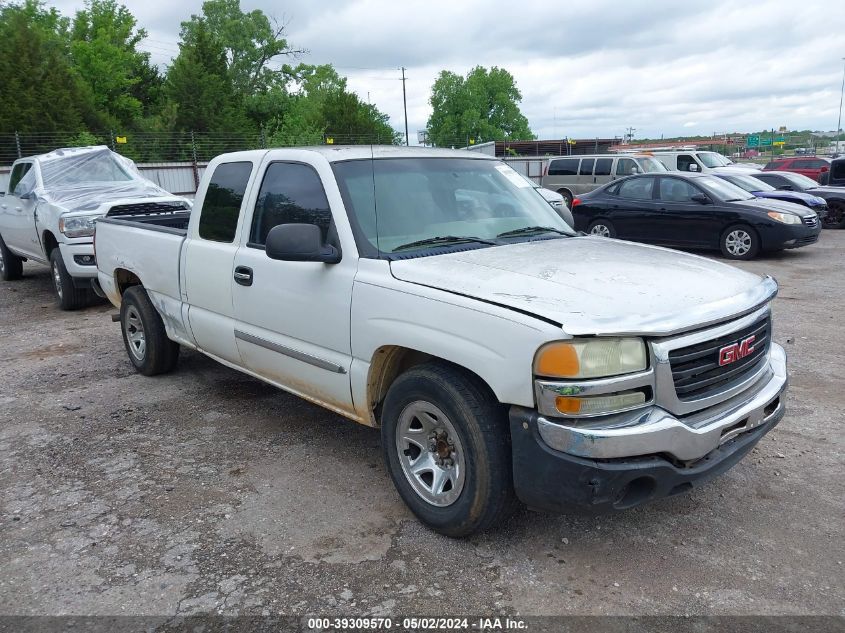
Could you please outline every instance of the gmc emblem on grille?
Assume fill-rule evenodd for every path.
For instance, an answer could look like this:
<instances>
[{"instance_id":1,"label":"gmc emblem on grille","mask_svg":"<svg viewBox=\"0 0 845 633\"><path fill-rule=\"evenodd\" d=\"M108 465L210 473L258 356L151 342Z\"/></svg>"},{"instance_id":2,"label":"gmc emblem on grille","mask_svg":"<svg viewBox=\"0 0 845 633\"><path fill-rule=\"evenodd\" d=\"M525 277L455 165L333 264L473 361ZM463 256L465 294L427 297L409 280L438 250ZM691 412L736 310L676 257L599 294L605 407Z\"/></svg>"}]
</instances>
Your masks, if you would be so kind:
<instances>
[{"instance_id":1,"label":"gmc emblem on grille","mask_svg":"<svg viewBox=\"0 0 845 633\"><path fill-rule=\"evenodd\" d=\"M754 350L754 342L757 337L753 335L741 341L721 348L718 354L720 366L731 364L751 354Z\"/></svg>"}]
</instances>

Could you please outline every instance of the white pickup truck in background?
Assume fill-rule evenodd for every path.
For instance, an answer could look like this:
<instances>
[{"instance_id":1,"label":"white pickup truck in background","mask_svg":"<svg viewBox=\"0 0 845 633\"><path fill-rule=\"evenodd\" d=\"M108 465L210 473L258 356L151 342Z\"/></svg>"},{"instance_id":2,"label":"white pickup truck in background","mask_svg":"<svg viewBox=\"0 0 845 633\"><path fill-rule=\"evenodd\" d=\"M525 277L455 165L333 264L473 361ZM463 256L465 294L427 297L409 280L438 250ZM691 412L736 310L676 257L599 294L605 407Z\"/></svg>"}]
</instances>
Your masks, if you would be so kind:
<instances>
[{"instance_id":1,"label":"white pickup truck in background","mask_svg":"<svg viewBox=\"0 0 845 633\"><path fill-rule=\"evenodd\" d=\"M91 281L97 276L93 247L94 222L109 212L113 214L160 210L189 209L190 203L183 198L173 196L152 182L142 177L132 161L102 146L60 149L49 153L20 159L13 164L7 192L0 199L0 275L5 281L21 278L23 261L31 260L50 266L58 303L62 309L75 309L87 305L91 292Z\"/></svg>"},{"instance_id":2,"label":"white pickup truck in background","mask_svg":"<svg viewBox=\"0 0 845 633\"><path fill-rule=\"evenodd\" d=\"M770 304L778 290L775 282L717 262L671 250L576 234L531 186L501 160L459 151L403 148L325 147L252 151L219 156L206 169L192 212L139 209L132 215L106 217L95 225L99 290L120 310L121 330L129 359L138 371L149 376L173 369L183 345L366 425L380 427L386 468L402 498L421 521L444 534L461 537L495 524L520 502L544 510L617 511L687 490L735 465L782 418L787 380L785 351L772 341Z\"/></svg>"}]
</instances>

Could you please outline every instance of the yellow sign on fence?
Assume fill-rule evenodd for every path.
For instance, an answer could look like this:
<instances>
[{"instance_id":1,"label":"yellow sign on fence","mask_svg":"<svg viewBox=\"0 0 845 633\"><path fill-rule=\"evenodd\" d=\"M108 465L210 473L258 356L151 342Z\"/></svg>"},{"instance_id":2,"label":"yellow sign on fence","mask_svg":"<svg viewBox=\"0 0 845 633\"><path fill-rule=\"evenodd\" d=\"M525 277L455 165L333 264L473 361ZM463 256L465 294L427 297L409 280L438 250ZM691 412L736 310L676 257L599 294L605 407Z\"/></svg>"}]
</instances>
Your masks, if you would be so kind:
<instances>
[{"instance_id":1,"label":"yellow sign on fence","mask_svg":"<svg viewBox=\"0 0 845 633\"><path fill-rule=\"evenodd\" d=\"M117 144L126 144L127 142L127 137L125 136L117 136L115 139Z\"/></svg>"}]
</instances>

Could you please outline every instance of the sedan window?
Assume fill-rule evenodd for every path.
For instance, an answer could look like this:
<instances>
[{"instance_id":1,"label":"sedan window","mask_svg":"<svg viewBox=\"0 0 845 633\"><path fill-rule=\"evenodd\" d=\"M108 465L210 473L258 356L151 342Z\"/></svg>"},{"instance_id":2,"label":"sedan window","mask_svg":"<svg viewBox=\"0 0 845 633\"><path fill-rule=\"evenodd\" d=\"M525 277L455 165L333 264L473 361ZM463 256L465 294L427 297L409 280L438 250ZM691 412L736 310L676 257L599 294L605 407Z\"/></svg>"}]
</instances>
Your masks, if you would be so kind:
<instances>
[{"instance_id":1,"label":"sedan window","mask_svg":"<svg viewBox=\"0 0 845 633\"><path fill-rule=\"evenodd\" d=\"M635 177L626 180L622 182L619 188L618 195L623 198L641 200L648 200L652 199L652 195L654 179L650 177L640 178Z\"/></svg>"},{"instance_id":2,"label":"sedan window","mask_svg":"<svg viewBox=\"0 0 845 633\"><path fill-rule=\"evenodd\" d=\"M677 178L664 178L660 178L659 194L659 198L664 201L681 203L692 202L692 196L702 193L697 188L684 180Z\"/></svg>"}]
</instances>

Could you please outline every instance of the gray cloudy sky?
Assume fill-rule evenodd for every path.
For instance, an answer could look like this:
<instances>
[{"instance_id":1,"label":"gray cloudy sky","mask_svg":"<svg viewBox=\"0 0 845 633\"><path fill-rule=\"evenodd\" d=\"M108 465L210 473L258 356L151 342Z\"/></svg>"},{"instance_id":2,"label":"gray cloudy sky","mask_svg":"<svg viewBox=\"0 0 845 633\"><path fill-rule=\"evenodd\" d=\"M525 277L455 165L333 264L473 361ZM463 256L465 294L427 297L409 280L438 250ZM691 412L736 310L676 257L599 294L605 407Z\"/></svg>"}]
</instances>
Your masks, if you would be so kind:
<instances>
[{"instance_id":1,"label":"gray cloudy sky","mask_svg":"<svg viewBox=\"0 0 845 633\"><path fill-rule=\"evenodd\" d=\"M407 67L408 115L412 143L430 113L428 102L432 82L441 68L463 73L476 65L504 67L514 75L524 98L520 107L539 138L617 136L633 125L637 138L754 130L785 125L793 129L833 130L837 124L845 49L845 3L840 0L722 0L575 1L495 0L240 0L243 10L257 9L288 23L288 42L309 51L301 60L308 63L332 63L349 78L349 87L390 115L393 126L403 130L402 93L398 67ZM150 34L142 47L151 52L154 62L166 65L178 51L179 23L201 10L201 0L123 0ZM49 3L68 15L83 5L82 0L59 0Z\"/></svg>"}]
</instances>

